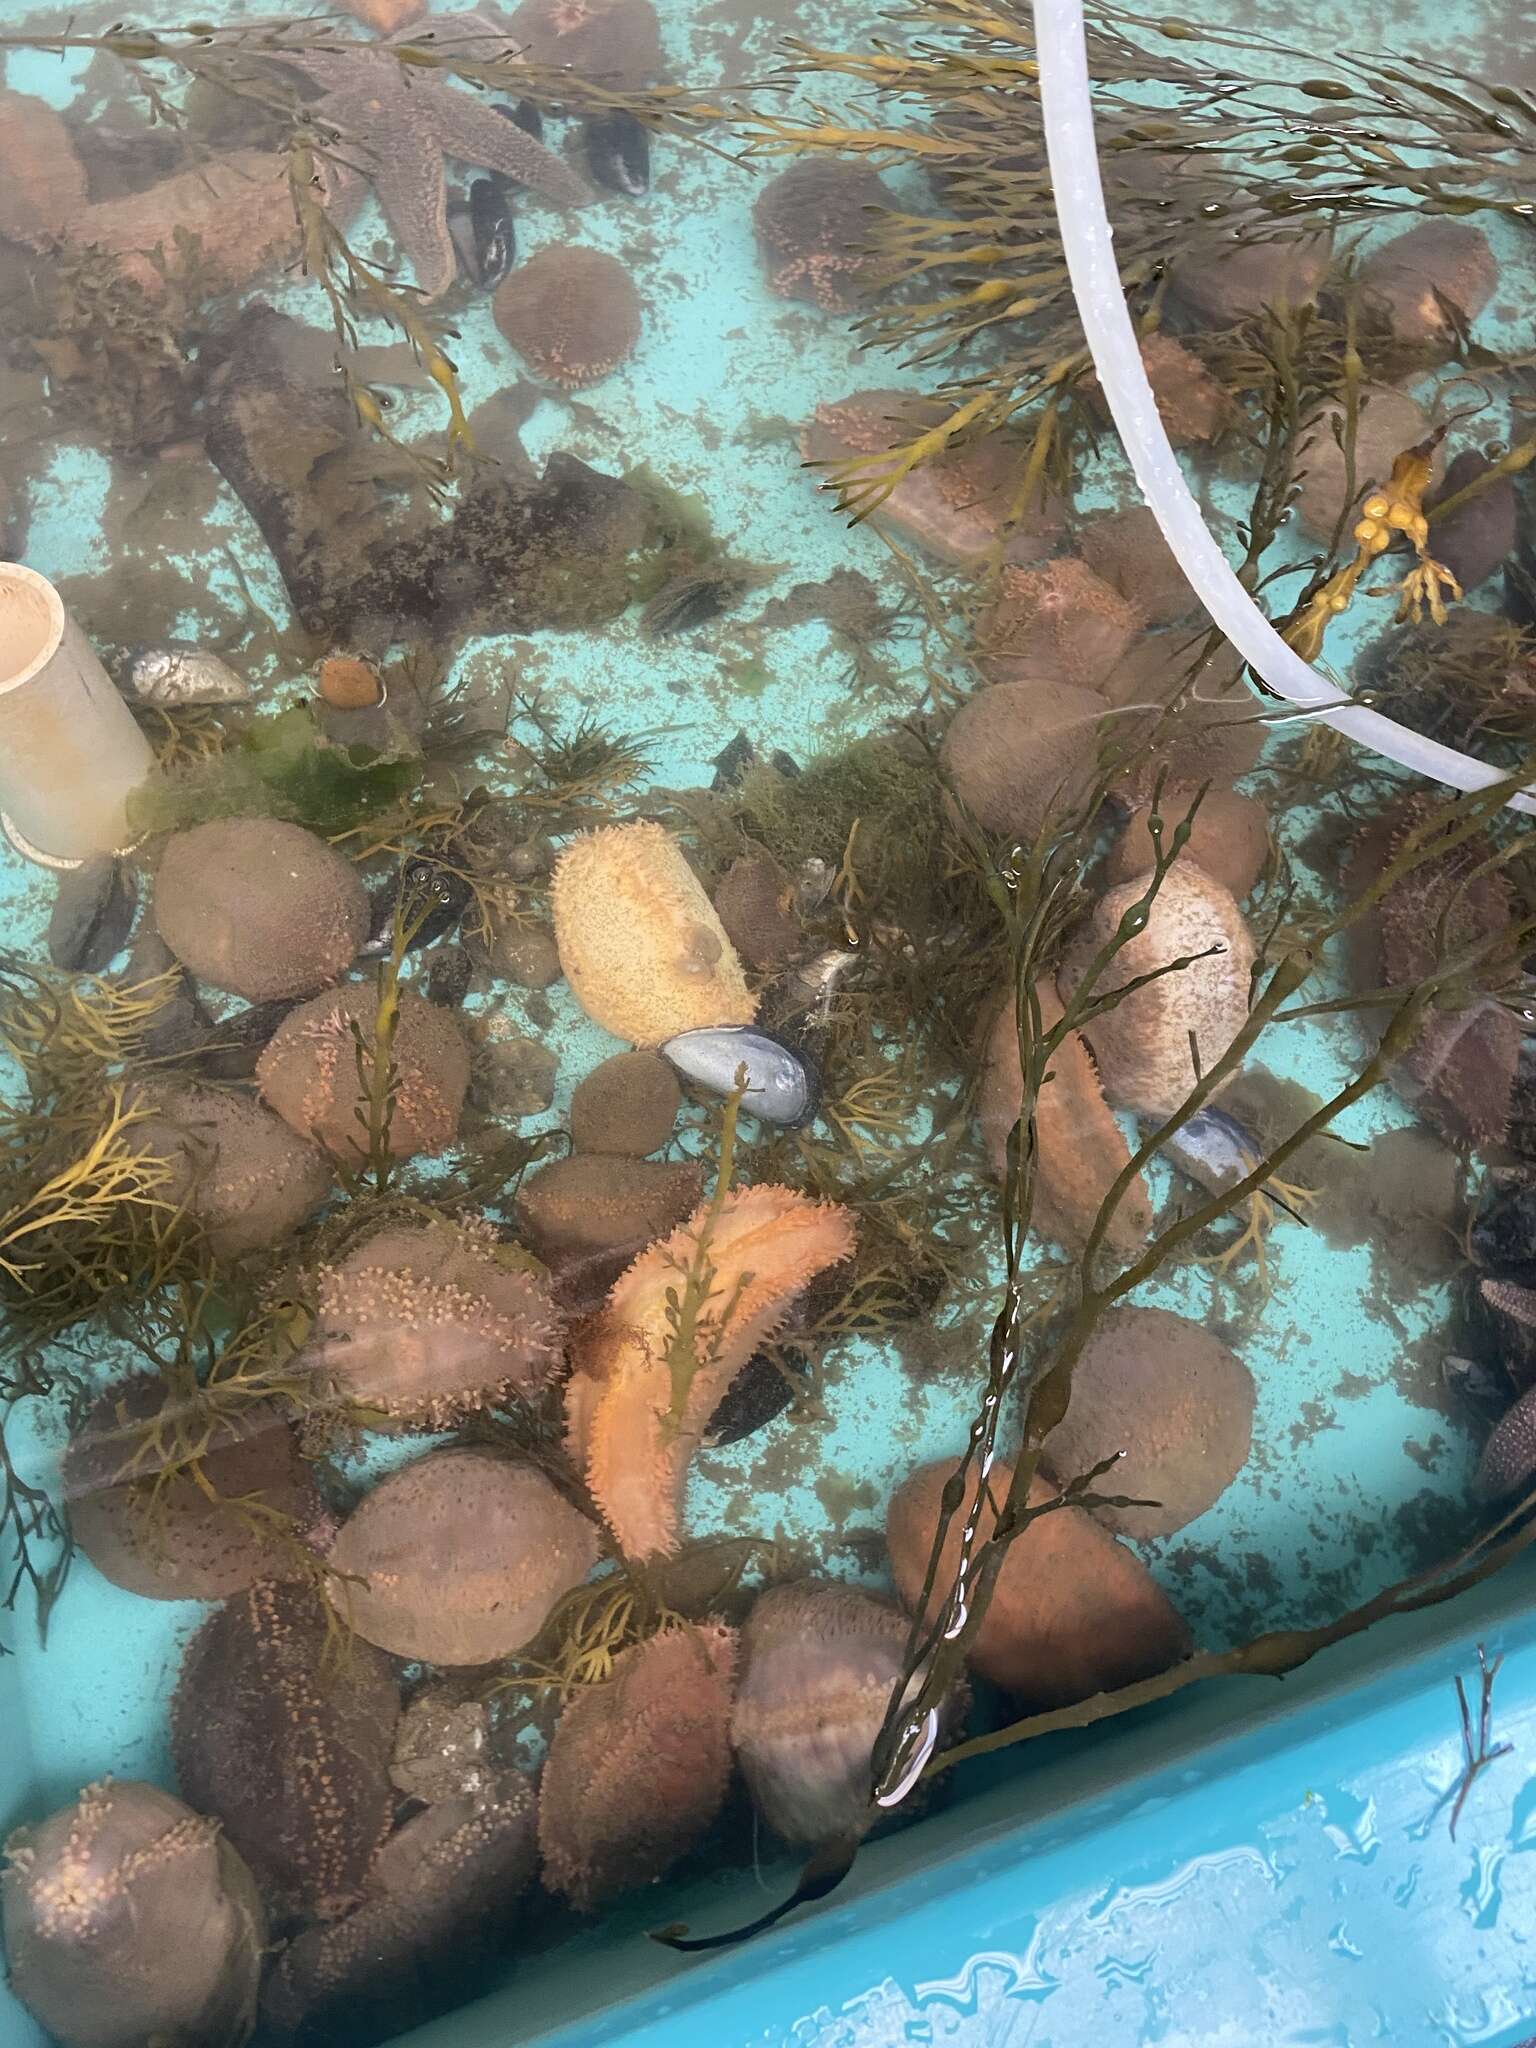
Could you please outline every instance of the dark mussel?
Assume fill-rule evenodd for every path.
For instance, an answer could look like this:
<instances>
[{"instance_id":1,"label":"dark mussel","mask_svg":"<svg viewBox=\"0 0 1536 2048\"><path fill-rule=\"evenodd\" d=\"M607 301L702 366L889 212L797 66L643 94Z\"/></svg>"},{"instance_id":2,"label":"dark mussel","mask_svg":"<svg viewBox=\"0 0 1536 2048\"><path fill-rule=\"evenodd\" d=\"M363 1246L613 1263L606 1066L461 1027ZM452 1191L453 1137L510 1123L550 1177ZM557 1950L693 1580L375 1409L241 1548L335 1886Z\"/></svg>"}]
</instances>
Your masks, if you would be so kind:
<instances>
[{"instance_id":1,"label":"dark mussel","mask_svg":"<svg viewBox=\"0 0 1536 2048\"><path fill-rule=\"evenodd\" d=\"M494 103L495 111L511 121L534 140L542 142L544 138L544 123L541 110L529 100L521 100L514 104L501 102Z\"/></svg>"},{"instance_id":2,"label":"dark mussel","mask_svg":"<svg viewBox=\"0 0 1536 2048\"><path fill-rule=\"evenodd\" d=\"M405 949L411 952L430 945L450 933L460 921L473 893L468 881L436 861L419 857L406 863L399 876L374 894L368 939L360 950L360 959L386 958L393 947L396 907L404 905L405 915L413 926Z\"/></svg>"},{"instance_id":3,"label":"dark mussel","mask_svg":"<svg viewBox=\"0 0 1536 2048\"><path fill-rule=\"evenodd\" d=\"M448 209L448 223L461 270L478 289L489 289L500 283L513 266L516 252L515 232L508 181L486 176L472 181L466 200L455 200Z\"/></svg>"},{"instance_id":4,"label":"dark mussel","mask_svg":"<svg viewBox=\"0 0 1536 2048\"><path fill-rule=\"evenodd\" d=\"M83 862L76 870L60 872L57 898L48 924L46 940L49 956L54 965L76 972L101 973L127 942L137 907L137 888L132 871L122 862L105 855Z\"/></svg>"},{"instance_id":5,"label":"dark mussel","mask_svg":"<svg viewBox=\"0 0 1536 2048\"><path fill-rule=\"evenodd\" d=\"M746 1073L741 1107L762 1122L797 1129L814 1119L819 1093L819 1076L806 1055L770 1035L750 1027L722 1026L688 1030L664 1042L658 1049L681 1077L707 1092L723 1096L732 1093L738 1073Z\"/></svg>"},{"instance_id":6,"label":"dark mussel","mask_svg":"<svg viewBox=\"0 0 1536 2048\"><path fill-rule=\"evenodd\" d=\"M649 140L646 130L632 114L618 110L589 120L583 127L583 149L594 181L602 188L632 197L640 197L648 191L650 179Z\"/></svg>"},{"instance_id":7,"label":"dark mussel","mask_svg":"<svg viewBox=\"0 0 1536 2048\"><path fill-rule=\"evenodd\" d=\"M756 1351L739 1370L709 1418L702 1437L706 1447L717 1448L735 1444L776 1418L811 1384L810 1363L802 1354L786 1347L778 1357L770 1350Z\"/></svg>"},{"instance_id":8,"label":"dark mussel","mask_svg":"<svg viewBox=\"0 0 1536 2048\"><path fill-rule=\"evenodd\" d=\"M1501 1173L1493 1175L1471 1224L1468 1241L1473 1259L1486 1271L1528 1284L1536 1282L1536 1180L1524 1173Z\"/></svg>"},{"instance_id":9,"label":"dark mussel","mask_svg":"<svg viewBox=\"0 0 1536 2048\"><path fill-rule=\"evenodd\" d=\"M716 770L710 788L716 792L739 787L747 772L765 759L745 731L738 731L711 763ZM768 765L781 775L792 777L800 775L801 769L791 756L777 748L766 757Z\"/></svg>"}]
</instances>

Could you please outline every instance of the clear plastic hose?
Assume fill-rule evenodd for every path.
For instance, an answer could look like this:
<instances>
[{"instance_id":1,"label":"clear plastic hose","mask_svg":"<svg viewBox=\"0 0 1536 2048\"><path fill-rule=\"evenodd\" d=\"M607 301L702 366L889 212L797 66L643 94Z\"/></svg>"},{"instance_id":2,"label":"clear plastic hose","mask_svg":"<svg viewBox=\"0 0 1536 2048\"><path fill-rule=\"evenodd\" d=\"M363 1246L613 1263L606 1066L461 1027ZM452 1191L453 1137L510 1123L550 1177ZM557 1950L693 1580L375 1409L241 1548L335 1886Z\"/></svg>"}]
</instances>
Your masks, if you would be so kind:
<instances>
[{"instance_id":1,"label":"clear plastic hose","mask_svg":"<svg viewBox=\"0 0 1536 2048\"><path fill-rule=\"evenodd\" d=\"M1481 789L1502 779L1498 770L1363 706L1340 704L1338 690L1285 643L1245 590L1208 528L1165 433L1148 381L1115 260L1099 168L1081 0L1033 0L1040 91L1055 206L1072 287L1100 386L1143 495L1175 557L1214 623L1272 691L1377 753L1432 779L1466 790ZM1536 814L1536 797L1525 792L1510 799L1516 808Z\"/></svg>"}]
</instances>

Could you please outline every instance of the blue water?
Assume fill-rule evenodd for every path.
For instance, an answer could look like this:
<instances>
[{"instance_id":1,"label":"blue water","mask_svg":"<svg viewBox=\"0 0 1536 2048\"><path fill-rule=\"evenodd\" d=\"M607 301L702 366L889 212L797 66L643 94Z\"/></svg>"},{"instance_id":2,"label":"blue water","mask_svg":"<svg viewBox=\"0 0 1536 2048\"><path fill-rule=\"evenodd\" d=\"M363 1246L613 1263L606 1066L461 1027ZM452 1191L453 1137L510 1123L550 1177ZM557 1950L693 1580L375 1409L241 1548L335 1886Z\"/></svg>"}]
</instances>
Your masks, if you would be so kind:
<instances>
[{"instance_id":1,"label":"blue water","mask_svg":"<svg viewBox=\"0 0 1536 2048\"><path fill-rule=\"evenodd\" d=\"M641 347L575 410L544 402L522 435L534 460L562 448L609 472L647 464L668 484L698 496L731 553L765 572L750 601L711 632L646 641L631 616L596 632L470 643L459 660L463 673L506 670L571 716L590 708L620 727L668 728L654 752L658 782L707 785L715 756L736 731L802 759L922 704L929 666L948 659L940 637L916 629L880 645L892 677L882 697L850 693L847 652L820 623L766 632L747 623L764 602L844 564L868 575L893 605L909 600L905 571L873 530L848 528L799 465L793 434L815 405L865 384L923 384L921 374L861 351L848 323L768 294L749 225L762 171L672 141L656 145L654 190L643 201L606 200L581 214L579 238L623 258L646 307ZM1469 1435L1428 1397L1413 1347L1447 1319L1447 1288L1397 1277L1386 1299L1367 1244L1344 1248L1283 1220L1268 1247L1273 1287L1267 1298L1188 1265L1138 1297L1221 1326L1258 1385L1253 1457L1209 1514L1145 1555L1205 1643L1222 1645L1251 1619L1250 1565L1267 1568L1266 1616L1277 1623L1308 1620L1364 1598L1424 1560L1408 1504L1462 1497L1475 1451ZM1499 1986L1456 1977L1457 2016L1423 2014L1418 2034L1384 2009L1380 2028L1310 2029L1297 1990L1298 1948L1264 1962L1251 1925L1289 1880L1310 1955L1323 1931L1339 1968L1364 1942L1351 1860L1371 1861L1344 1791L1311 1797L1298 1776L1290 1819L1264 1859L1225 1851L1082 1908L1073 1927L1044 1928L1029 1961L969 1959L954 1989L899 1973L903 2003L888 2022L775 2005L757 2040L839 2048L923 2039L1011 2048L1079 2037L1053 2031L1051 1987L1090 1964L1100 2041L1503 2039ZM880 1524L890 1486L911 1465L962 1445L975 1393L958 1375L919 1376L882 1347L852 1342L827 1362L824 1424L780 1420L742 1445L696 1458L686 1512L691 1531L778 1535L805 1543L835 1571L856 1569L844 1537ZM10 1628L11 1751L0 1762L0 1822L55 1804L103 1772L168 1779L164 1729L167 1688L201 1607L140 1601L109 1587L80 1559L43 1650L25 1622ZM1207 2034L1146 1991L1142 1918L1161 1883L1182 1888L1192 1917L1220 1912L1250 1940L1225 1966L1267 1983L1246 2035ZM151 479L153 468L68 442L31 462L26 561L52 579L92 574L107 564L112 506ZM192 634L242 599L231 550L253 595L280 627L287 623L284 590L240 505L220 481L197 547L177 536L185 608L162 622L165 639ZM729 16L670 0L660 9L675 75L743 82L767 68L782 32L838 39L868 29L859 10L789 10L737 31ZM1259 1063L1322 1094L1348 1077L1359 1049L1353 1025L1313 1020L1271 1035ZM1451 1945L1490 1935L1513 1877L1530 1907L1522 1841L1459 1855L1465 1883ZM557 983L540 1035L560 1052L559 1091L549 1113L523 1129L558 1125L579 1077L614 1047ZM471 409L517 374L483 298L464 308L455 355ZM102 90L104 61L11 52L3 82L59 105ZM6 856L0 865L10 943L37 943L51 892L37 872ZM12 1447L24 1473L45 1483L56 1474L57 1418L23 1414ZM1324 1912L1312 1881L1290 1876L1329 1828L1341 1832L1336 1898ZM1408 1117L1385 1093L1340 1118L1338 1135L1359 1146ZM1130 484L1108 454L1087 481L1085 506L1130 502ZM518 211L521 256L568 232L553 213L530 204ZM406 392L392 425L407 436L441 425L433 396ZM323 317L316 289L298 278L263 293L296 317ZM367 214L351 230L362 249L387 252L381 221ZM1009 2008L983 2032L956 2017L993 1999ZM687 2038L731 2048L748 2034L722 2027ZM132 526L134 545L156 552L153 511ZM514 1029L531 1028L512 989L497 997ZM0 2016L0 2042L26 2038L14 2013ZM1214 499L1235 514L1242 490L1230 482ZM1488 2006L1483 2032L1466 2017L1474 1995ZM1348 633L1328 649L1347 674ZM0 21L21 22L24 10L0 0ZM260 686L263 660L240 662ZM936 577L941 607L957 594Z\"/></svg>"}]
</instances>

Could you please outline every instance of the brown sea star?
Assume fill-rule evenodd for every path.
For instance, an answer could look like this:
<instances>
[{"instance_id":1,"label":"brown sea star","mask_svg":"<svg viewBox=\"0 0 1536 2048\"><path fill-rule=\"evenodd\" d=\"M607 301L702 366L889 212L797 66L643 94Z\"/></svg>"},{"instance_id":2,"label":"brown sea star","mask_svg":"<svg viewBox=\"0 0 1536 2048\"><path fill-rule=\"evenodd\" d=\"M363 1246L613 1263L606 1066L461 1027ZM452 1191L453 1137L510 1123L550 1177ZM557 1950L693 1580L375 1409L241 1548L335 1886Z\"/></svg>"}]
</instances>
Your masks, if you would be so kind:
<instances>
[{"instance_id":1,"label":"brown sea star","mask_svg":"<svg viewBox=\"0 0 1536 2048\"><path fill-rule=\"evenodd\" d=\"M450 82L401 65L389 43L338 42L333 49L283 53L283 61L323 89L312 111L322 124L337 131L349 156L343 167L331 167L330 196L332 204L359 171L367 178L425 297L439 297L453 281L456 257L448 228L444 159L449 158L514 179L563 208L581 205L590 195L583 181L558 157L492 108L487 100ZM456 21L467 33L451 46L469 56L496 55L509 46L474 16L440 17L434 29ZM433 40L446 50L450 42L438 33Z\"/></svg>"}]
</instances>

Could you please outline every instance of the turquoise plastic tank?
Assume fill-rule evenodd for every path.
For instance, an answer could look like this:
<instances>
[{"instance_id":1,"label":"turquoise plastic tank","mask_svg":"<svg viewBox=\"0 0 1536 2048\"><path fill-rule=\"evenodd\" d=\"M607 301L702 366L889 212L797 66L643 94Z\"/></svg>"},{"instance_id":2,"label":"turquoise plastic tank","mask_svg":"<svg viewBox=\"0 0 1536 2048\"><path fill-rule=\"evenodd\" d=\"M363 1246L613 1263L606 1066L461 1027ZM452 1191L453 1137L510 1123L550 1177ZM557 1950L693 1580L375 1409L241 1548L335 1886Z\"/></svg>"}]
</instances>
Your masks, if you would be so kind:
<instances>
[{"instance_id":1,"label":"turquoise plastic tank","mask_svg":"<svg viewBox=\"0 0 1536 2048\"><path fill-rule=\"evenodd\" d=\"M1536 2034L1536 1641L1523 1566L1449 1607L1381 1627L1282 1682L1225 1680L1080 1736L1053 1738L959 1773L921 1824L871 1843L837 1894L741 1949L685 1960L646 1937L672 1921L709 1933L749 1920L794 1884L788 1861L627 1899L595 1929L513 1964L500 1990L408 2037L422 2047L895 2048L928 2042L958 2048L1354 2048L1373 2040L1426 2048L1512 2048ZM1275 1292L1241 1347L1257 1384L1256 1458L1207 1516L1143 1555L1207 1644L1238 1640L1262 1573L1268 1626L1299 1626L1363 1600L1423 1561L1426 1531L1458 1525L1476 1452L1470 1433L1446 1415L1431 1357L1453 1301L1444 1275L1385 1300L1369 1253L1282 1223L1269 1246ZM875 533L843 525L800 467L794 432L819 402L869 382L924 386L919 371L866 357L850 329L769 295L753 249L751 173L670 142L640 208L594 208L581 235L630 264L645 304L644 346L578 405L542 404L522 430L535 461L561 448L614 473L644 467L702 501L735 556L760 568L762 601L851 565L897 603L907 588ZM853 691L846 646L815 618L767 635L646 640L630 618L611 632L479 643L464 660L502 663L574 708L652 731L655 781L698 788L736 732L800 758L881 724L921 697L927 649L918 635L894 642L881 690ZM164 1708L183 1642L203 1610L120 1594L79 1560L42 1647L21 1600L0 1663L0 1833L108 1773L171 1782ZM911 1464L961 1448L974 1390L950 1378L915 1376L892 1350L856 1339L828 1367L825 1425L808 1451L788 1424L697 1460L687 1506L696 1534L749 1534L764 1516L850 1578L894 1482ZM285 613L281 584L250 523L222 485L192 519L175 513L173 461L132 472L75 438L28 462L25 561L58 584L100 573L121 549L165 547L184 588ZM742 78L767 66L778 38L864 39L871 21L842 5L733 14L660 0L667 51L679 75ZM15 49L3 55L6 88L122 114L108 59ZM1282 1037L1264 1058L1274 1075L1322 1092L1342 1082L1356 1045L1331 1019ZM613 1047L559 985L546 998L561 1087L536 1129L559 1122L575 1079ZM1478 1710L1478 1649L1502 1661L1493 1693L1492 1740L1510 1747L1478 1774L1451 1829L1465 1759L1456 1678ZM0 908L9 947L36 947L49 909L41 872L0 849ZM505 388L507 367L484 299L465 308L458 357L468 405ZM1233 1308L1219 1277L1190 1264L1138 1297L1223 1327ZM58 1425L21 1404L10 1447L28 1477L57 1477ZM1384 1093L1339 1120L1339 1136L1359 1146L1410 1120ZM0 1991L0 2048L42 2039L20 2007ZM284 311L315 319L314 287L288 276L268 294ZM524 256L562 231L553 213L519 213ZM1127 497L1107 464L1089 478L1090 505ZM433 394L404 397L396 428L435 419ZM0 31L30 33L41 17L0 0ZM1328 651L1348 668L1348 627Z\"/></svg>"}]
</instances>

